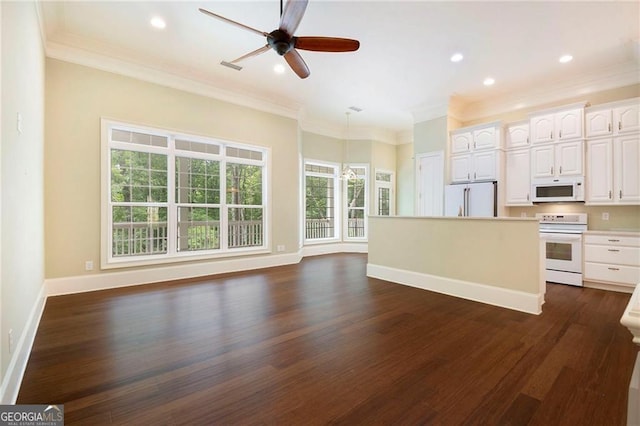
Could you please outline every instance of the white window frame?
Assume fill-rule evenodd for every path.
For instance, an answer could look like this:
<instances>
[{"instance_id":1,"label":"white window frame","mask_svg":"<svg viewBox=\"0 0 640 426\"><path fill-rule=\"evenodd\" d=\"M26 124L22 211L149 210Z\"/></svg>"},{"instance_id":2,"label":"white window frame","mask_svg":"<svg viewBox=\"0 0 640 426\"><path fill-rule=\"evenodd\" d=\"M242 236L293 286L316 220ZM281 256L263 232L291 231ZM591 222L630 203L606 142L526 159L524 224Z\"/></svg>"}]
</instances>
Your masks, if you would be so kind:
<instances>
[{"instance_id":1,"label":"white window frame","mask_svg":"<svg viewBox=\"0 0 640 426\"><path fill-rule=\"evenodd\" d=\"M349 232L348 225L348 213L349 209L347 195L348 197L348 192L347 187L348 183L348 179L342 179L342 193L343 191L342 210L343 223L342 225L343 233L342 237L343 241L354 242L364 242L368 241L368 227L369 205L369 175L369 164L365 163L350 163L344 165L345 167L358 168L363 168L365 172L364 181L364 206L358 210L362 209L364 212L363 216L364 222L364 236L360 237L349 237L348 232Z\"/></svg>"},{"instance_id":2,"label":"white window frame","mask_svg":"<svg viewBox=\"0 0 640 426\"><path fill-rule=\"evenodd\" d=\"M310 159L304 159L302 170L303 171L302 178L303 205L302 212L302 234L304 245L333 243L341 241L341 234L342 198L342 194L340 182L340 172L341 168L339 163L330 162ZM306 196L306 176L313 176L330 178L334 179L334 236L325 238L307 238L306 229L306 207L307 203ZM306 167L308 164L323 167L332 168L333 172L331 175L322 173L307 172Z\"/></svg>"},{"instance_id":3,"label":"white window frame","mask_svg":"<svg viewBox=\"0 0 640 426\"><path fill-rule=\"evenodd\" d=\"M375 182L374 187L374 207L375 215L379 215L379 191L381 188L385 188L389 189L390 194L389 207L389 215L394 217L395 213L395 172L390 170L376 168L374 174L373 178ZM390 175L390 181L385 181L377 180L377 175L381 173Z\"/></svg>"},{"instance_id":4,"label":"white window frame","mask_svg":"<svg viewBox=\"0 0 640 426\"><path fill-rule=\"evenodd\" d=\"M271 193L269 183L271 179L271 152L270 148L205 137L101 118L101 269L140 266L185 261L190 261L242 255L270 253L270 234ZM136 152L153 152L167 155L167 200L166 204L167 210L167 253L149 255L114 257L112 253L112 236L111 165L111 148L122 148ZM211 250L177 251L177 207L184 204L175 201L175 156L204 159L215 159L220 162L220 248ZM226 198L226 163L256 165L262 167L262 206L240 205L245 208L262 207L262 246L228 248L228 208L238 207L227 203ZM111 141L110 135L112 128L167 137L169 141L167 148L132 144L124 142ZM191 141L214 144L220 147L219 154L204 154L176 149L174 144L176 139L186 139ZM262 160L243 159L225 155L227 146L262 152ZM192 204L195 208L202 205Z\"/></svg>"}]
</instances>

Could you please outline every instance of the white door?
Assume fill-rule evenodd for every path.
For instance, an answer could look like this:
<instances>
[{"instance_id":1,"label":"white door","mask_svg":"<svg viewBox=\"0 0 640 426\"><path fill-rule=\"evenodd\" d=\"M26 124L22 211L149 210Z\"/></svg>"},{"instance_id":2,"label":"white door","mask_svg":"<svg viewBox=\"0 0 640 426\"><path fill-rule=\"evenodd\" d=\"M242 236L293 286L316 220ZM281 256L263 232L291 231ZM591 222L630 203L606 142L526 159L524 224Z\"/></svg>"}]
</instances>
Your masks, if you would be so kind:
<instances>
[{"instance_id":1,"label":"white door","mask_svg":"<svg viewBox=\"0 0 640 426\"><path fill-rule=\"evenodd\" d=\"M612 112L609 108L604 110L586 112L585 116L586 126L586 137L604 136L612 134Z\"/></svg>"},{"instance_id":2,"label":"white door","mask_svg":"<svg viewBox=\"0 0 640 426\"><path fill-rule=\"evenodd\" d=\"M583 149L583 141L579 141L575 142L569 142L556 145L557 170L555 171L556 175L561 176L582 175L583 173L584 154Z\"/></svg>"},{"instance_id":3,"label":"white door","mask_svg":"<svg viewBox=\"0 0 640 426\"><path fill-rule=\"evenodd\" d=\"M459 155L451 156L451 181L454 183L467 182L472 179L472 154L463 154Z\"/></svg>"},{"instance_id":4,"label":"white door","mask_svg":"<svg viewBox=\"0 0 640 426\"><path fill-rule=\"evenodd\" d=\"M613 183L613 160L612 139L602 139L600 140L592 140L588 141L587 156L587 174L586 183L587 185L586 198L587 203L609 203L613 202L613 195L612 191Z\"/></svg>"},{"instance_id":5,"label":"white door","mask_svg":"<svg viewBox=\"0 0 640 426\"><path fill-rule=\"evenodd\" d=\"M443 151L433 153L425 154L418 154L416 157L416 179L417 197L416 214L423 216L443 216L444 178L444 155Z\"/></svg>"},{"instance_id":6,"label":"white door","mask_svg":"<svg viewBox=\"0 0 640 426\"><path fill-rule=\"evenodd\" d=\"M530 195L530 153L529 149L521 149L507 152L506 165L506 204L511 205L531 204Z\"/></svg>"},{"instance_id":7,"label":"white door","mask_svg":"<svg viewBox=\"0 0 640 426\"><path fill-rule=\"evenodd\" d=\"M528 146L529 142L529 123L524 123L522 124L512 125L508 126L506 134L506 145L507 149L511 148L522 147Z\"/></svg>"},{"instance_id":8,"label":"white door","mask_svg":"<svg viewBox=\"0 0 640 426\"><path fill-rule=\"evenodd\" d=\"M474 149L488 149L497 147L497 136L496 127L491 126L487 128L475 130L473 132Z\"/></svg>"},{"instance_id":9,"label":"white door","mask_svg":"<svg viewBox=\"0 0 640 426\"><path fill-rule=\"evenodd\" d=\"M640 131L640 105L636 104L615 108L613 112L614 117L615 129L619 133L627 133Z\"/></svg>"},{"instance_id":10,"label":"white door","mask_svg":"<svg viewBox=\"0 0 640 426\"><path fill-rule=\"evenodd\" d=\"M616 138L614 142L616 149L616 170L617 182L616 195L620 202L631 204L636 204L640 203L640 135L627 136Z\"/></svg>"},{"instance_id":11,"label":"white door","mask_svg":"<svg viewBox=\"0 0 640 426\"><path fill-rule=\"evenodd\" d=\"M472 132L462 132L464 133L452 134L451 139L451 153L453 154L460 153L469 152L471 148L473 140L472 139Z\"/></svg>"}]
</instances>

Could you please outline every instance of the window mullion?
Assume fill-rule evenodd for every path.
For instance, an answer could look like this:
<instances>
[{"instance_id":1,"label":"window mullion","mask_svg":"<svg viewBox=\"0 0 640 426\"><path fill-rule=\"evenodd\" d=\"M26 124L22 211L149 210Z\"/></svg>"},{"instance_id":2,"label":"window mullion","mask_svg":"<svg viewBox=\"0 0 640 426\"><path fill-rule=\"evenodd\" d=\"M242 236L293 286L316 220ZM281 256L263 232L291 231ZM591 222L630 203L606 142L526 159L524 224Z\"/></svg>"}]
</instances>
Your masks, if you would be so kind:
<instances>
[{"instance_id":1,"label":"window mullion","mask_svg":"<svg viewBox=\"0 0 640 426\"><path fill-rule=\"evenodd\" d=\"M167 236L168 240L168 255L175 255L177 252L177 226L178 218L177 209L176 190L175 186L176 180L176 170L175 165L176 161L175 148L175 137L169 137L169 150L167 162L167 200L168 210L167 214L168 228Z\"/></svg>"},{"instance_id":2,"label":"window mullion","mask_svg":"<svg viewBox=\"0 0 640 426\"><path fill-rule=\"evenodd\" d=\"M226 158L221 160L219 170L220 168L220 203L221 207L220 212L220 246L222 251L228 251L228 216L227 193L227 184L226 180L227 172L226 170L227 166L227 161Z\"/></svg>"}]
</instances>

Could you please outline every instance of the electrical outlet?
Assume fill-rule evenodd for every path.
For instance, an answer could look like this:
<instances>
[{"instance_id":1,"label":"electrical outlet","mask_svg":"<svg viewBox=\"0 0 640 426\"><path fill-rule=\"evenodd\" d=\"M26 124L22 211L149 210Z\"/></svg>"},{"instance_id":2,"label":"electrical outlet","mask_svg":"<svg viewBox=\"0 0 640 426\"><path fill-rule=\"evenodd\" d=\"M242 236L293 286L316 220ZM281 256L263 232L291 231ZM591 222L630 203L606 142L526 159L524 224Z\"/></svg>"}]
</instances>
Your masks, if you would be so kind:
<instances>
[{"instance_id":1,"label":"electrical outlet","mask_svg":"<svg viewBox=\"0 0 640 426\"><path fill-rule=\"evenodd\" d=\"M602 220L607 221L609 220L609 212L603 212L602 215Z\"/></svg>"},{"instance_id":2,"label":"electrical outlet","mask_svg":"<svg viewBox=\"0 0 640 426\"><path fill-rule=\"evenodd\" d=\"M276 249L278 253L279 252L284 252L285 250L285 245L277 245Z\"/></svg>"},{"instance_id":3,"label":"electrical outlet","mask_svg":"<svg viewBox=\"0 0 640 426\"><path fill-rule=\"evenodd\" d=\"M93 261L89 260L85 262L85 271L92 271L94 267Z\"/></svg>"},{"instance_id":4,"label":"electrical outlet","mask_svg":"<svg viewBox=\"0 0 640 426\"><path fill-rule=\"evenodd\" d=\"M11 328L8 332L8 349L9 353L12 353L13 351L13 347L14 343L13 338L13 332Z\"/></svg>"}]
</instances>

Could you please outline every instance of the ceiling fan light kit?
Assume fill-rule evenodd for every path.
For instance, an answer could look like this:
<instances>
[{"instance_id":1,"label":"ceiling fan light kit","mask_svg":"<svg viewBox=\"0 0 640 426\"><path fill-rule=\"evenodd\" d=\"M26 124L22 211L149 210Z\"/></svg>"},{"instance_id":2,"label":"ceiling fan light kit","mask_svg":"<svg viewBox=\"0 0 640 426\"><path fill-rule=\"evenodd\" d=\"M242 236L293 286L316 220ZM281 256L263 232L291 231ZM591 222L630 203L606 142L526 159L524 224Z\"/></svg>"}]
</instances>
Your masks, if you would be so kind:
<instances>
[{"instance_id":1,"label":"ceiling fan light kit","mask_svg":"<svg viewBox=\"0 0 640 426\"><path fill-rule=\"evenodd\" d=\"M309 0L289 0L283 8L281 0L280 5L281 14L279 27L269 33L250 27L201 8L199 10L204 14L266 37L267 44L230 62L222 61L221 64L239 71L243 68L236 63L240 61L260 54L271 48L284 58L294 72L301 78L306 78L310 75L310 71L297 49L322 52L351 52L359 49L359 40L331 37L296 37L294 34L304 15Z\"/></svg>"}]
</instances>

